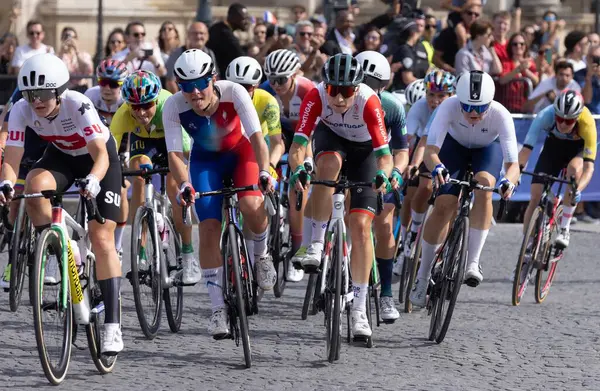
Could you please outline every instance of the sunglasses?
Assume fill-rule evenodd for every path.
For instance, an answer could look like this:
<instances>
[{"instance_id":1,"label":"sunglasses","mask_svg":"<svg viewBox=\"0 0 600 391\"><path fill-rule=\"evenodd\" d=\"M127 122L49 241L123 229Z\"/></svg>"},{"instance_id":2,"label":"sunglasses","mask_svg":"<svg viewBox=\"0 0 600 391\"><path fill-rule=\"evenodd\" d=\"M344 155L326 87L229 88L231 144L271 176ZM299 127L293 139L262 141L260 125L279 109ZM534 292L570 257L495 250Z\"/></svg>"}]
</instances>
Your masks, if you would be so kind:
<instances>
[{"instance_id":1,"label":"sunglasses","mask_svg":"<svg viewBox=\"0 0 600 391\"><path fill-rule=\"evenodd\" d=\"M475 12L471 11L467 11L466 13L467 15L473 17L471 16L479 17L480 15L480 13Z\"/></svg>"},{"instance_id":2,"label":"sunglasses","mask_svg":"<svg viewBox=\"0 0 600 391\"><path fill-rule=\"evenodd\" d=\"M40 31L29 31L28 34L30 36L39 36L44 32Z\"/></svg>"},{"instance_id":3,"label":"sunglasses","mask_svg":"<svg viewBox=\"0 0 600 391\"><path fill-rule=\"evenodd\" d=\"M45 102L50 100L56 97L56 91L53 89L45 89L41 90L34 90L22 91L23 97L27 102L32 103L36 100L40 100L41 102Z\"/></svg>"},{"instance_id":4,"label":"sunglasses","mask_svg":"<svg viewBox=\"0 0 600 391\"><path fill-rule=\"evenodd\" d=\"M525 43L523 42L514 42L513 41L512 46L525 46Z\"/></svg>"},{"instance_id":5,"label":"sunglasses","mask_svg":"<svg viewBox=\"0 0 600 391\"><path fill-rule=\"evenodd\" d=\"M561 117L557 115L555 115L555 119L558 124L563 124L563 123L568 126L570 126L574 124L577 120L577 118L569 119Z\"/></svg>"},{"instance_id":6,"label":"sunglasses","mask_svg":"<svg viewBox=\"0 0 600 391\"><path fill-rule=\"evenodd\" d=\"M310 37L314 34L311 32L299 32L299 35L303 37Z\"/></svg>"},{"instance_id":7,"label":"sunglasses","mask_svg":"<svg viewBox=\"0 0 600 391\"><path fill-rule=\"evenodd\" d=\"M426 25L425 28L429 30L431 29L435 29L438 27L435 25Z\"/></svg>"},{"instance_id":8,"label":"sunglasses","mask_svg":"<svg viewBox=\"0 0 600 391\"><path fill-rule=\"evenodd\" d=\"M145 32L139 33L140 32L136 32L132 34L135 38L145 37L146 35L146 33Z\"/></svg>"},{"instance_id":9,"label":"sunglasses","mask_svg":"<svg viewBox=\"0 0 600 391\"><path fill-rule=\"evenodd\" d=\"M476 112L477 114L481 114L485 113L488 109L490 105L491 104L481 105L472 105L461 103L462 110L467 113Z\"/></svg>"},{"instance_id":10,"label":"sunglasses","mask_svg":"<svg viewBox=\"0 0 600 391\"><path fill-rule=\"evenodd\" d=\"M110 87L111 89L115 89L120 88L123 84L123 82L121 81L117 81L109 79L98 79L98 85L102 87Z\"/></svg>"},{"instance_id":11,"label":"sunglasses","mask_svg":"<svg viewBox=\"0 0 600 391\"><path fill-rule=\"evenodd\" d=\"M340 94L341 94L343 98L348 98L352 97L355 93L358 87L354 86L340 86L326 85L326 90L329 96L333 97L337 97L339 93Z\"/></svg>"},{"instance_id":12,"label":"sunglasses","mask_svg":"<svg viewBox=\"0 0 600 391\"><path fill-rule=\"evenodd\" d=\"M166 31L170 31L174 30L174 27L163 27L160 31L162 32Z\"/></svg>"},{"instance_id":13,"label":"sunglasses","mask_svg":"<svg viewBox=\"0 0 600 391\"><path fill-rule=\"evenodd\" d=\"M367 37L366 35L366 40L369 41L375 41L380 40L380 36L378 35L368 35Z\"/></svg>"},{"instance_id":14,"label":"sunglasses","mask_svg":"<svg viewBox=\"0 0 600 391\"><path fill-rule=\"evenodd\" d=\"M111 44L115 45L123 43L123 41L119 40L114 40L110 41L110 45Z\"/></svg>"},{"instance_id":15,"label":"sunglasses","mask_svg":"<svg viewBox=\"0 0 600 391\"><path fill-rule=\"evenodd\" d=\"M181 90L186 93L191 93L195 90L202 91L206 89L209 86L213 76L197 79L190 81L178 81L178 85Z\"/></svg>"},{"instance_id":16,"label":"sunglasses","mask_svg":"<svg viewBox=\"0 0 600 391\"><path fill-rule=\"evenodd\" d=\"M270 76L269 77L268 79L271 84L275 84L282 85L286 84L289 78L290 77L284 76L280 76L276 77Z\"/></svg>"},{"instance_id":17,"label":"sunglasses","mask_svg":"<svg viewBox=\"0 0 600 391\"><path fill-rule=\"evenodd\" d=\"M141 104L132 104L130 105L132 110L135 111L144 110L148 110L152 108L156 105L156 101L152 101L147 103Z\"/></svg>"}]
</instances>

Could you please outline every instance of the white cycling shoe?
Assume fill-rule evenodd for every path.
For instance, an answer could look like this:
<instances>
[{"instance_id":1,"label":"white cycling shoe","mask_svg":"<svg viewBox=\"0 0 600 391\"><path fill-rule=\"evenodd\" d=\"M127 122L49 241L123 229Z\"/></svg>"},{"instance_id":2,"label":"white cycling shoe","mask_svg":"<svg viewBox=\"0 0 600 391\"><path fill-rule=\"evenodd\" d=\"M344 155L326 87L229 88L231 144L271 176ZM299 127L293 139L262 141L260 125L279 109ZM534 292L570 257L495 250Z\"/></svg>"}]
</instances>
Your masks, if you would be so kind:
<instances>
[{"instance_id":1,"label":"white cycling shoe","mask_svg":"<svg viewBox=\"0 0 600 391\"><path fill-rule=\"evenodd\" d=\"M208 330L214 339L218 340L223 339L229 336L229 324L227 314L225 309L219 309L212 313L209 323Z\"/></svg>"},{"instance_id":2,"label":"white cycling shoe","mask_svg":"<svg viewBox=\"0 0 600 391\"><path fill-rule=\"evenodd\" d=\"M306 251L306 255L302 258L301 262L303 267L308 267L317 268L320 266L323 249L323 245L320 243L311 243Z\"/></svg>"},{"instance_id":3,"label":"white cycling shoe","mask_svg":"<svg viewBox=\"0 0 600 391\"><path fill-rule=\"evenodd\" d=\"M386 296L384 298L383 295L380 299L381 317L384 323L392 323L400 317L399 313L395 306L394 298Z\"/></svg>"},{"instance_id":4,"label":"white cycling shoe","mask_svg":"<svg viewBox=\"0 0 600 391\"><path fill-rule=\"evenodd\" d=\"M413 289L412 289L409 297L411 302L413 306L421 307L425 307L426 304L428 283L427 279L417 279L414 284Z\"/></svg>"},{"instance_id":5,"label":"white cycling shoe","mask_svg":"<svg viewBox=\"0 0 600 391\"><path fill-rule=\"evenodd\" d=\"M121 326L117 323L104 323L104 332L102 336L101 345L101 353L107 355L112 356L116 355L123 350L124 346L122 338Z\"/></svg>"},{"instance_id":6,"label":"white cycling shoe","mask_svg":"<svg viewBox=\"0 0 600 391\"><path fill-rule=\"evenodd\" d=\"M467 264L467 269L465 275L465 282L468 286L472 287L476 287L483 281L482 269L480 265L475 263Z\"/></svg>"},{"instance_id":7,"label":"white cycling shoe","mask_svg":"<svg viewBox=\"0 0 600 391\"><path fill-rule=\"evenodd\" d=\"M183 266L182 275L182 283L185 285L194 285L200 281L202 277L201 270L197 259L193 258L189 259L184 259L182 262Z\"/></svg>"},{"instance_id":8,"label":"white cycling shoe","mask_svg":"<svg viewBox=\"0 0 600 391\"><path fill-rule=\"evenodd\" d=\"M400 254L395 259L393 264L392 275L392 284L395 284L400 282L404 260L404 256L401 251Z\"/></svg>"},{"instance_id":9,"label":"white cycling shoe","mask_svg":"<svg viewBox=\"0 0 600 391\"><path fill-rule=\"evenodd\" d=\"M255 266L256 276L257 282L259 287L265 291L269 291L273 289L277 279L277 274L272 261L271 255L267 254L268 255L255 255Z\"/></svg>"},{"instance_id":10,"label":"white cycling shoe","mask_svg":"<svg viewBox=\"0 0 600 391\"><path fill-rule=\"evenodd\" d=\"M363 338L367 338L372 335L372 331L368 321L368 319L365 311L351 310L351 321L352 333L354 337Z\"/></svg>"},{"instance_id":11,"label":"white cycling shoe","mask_svg":"<svg viewBox=\"0 0 600 391\"><path fill-rule=\"evenodd\" d=\"M289 281L293 282L297 282L301 281L304 277L304 271L302 270L295 269L291 260L288 266L288 270L286 278Z\"/></svg>"}]
</instances>

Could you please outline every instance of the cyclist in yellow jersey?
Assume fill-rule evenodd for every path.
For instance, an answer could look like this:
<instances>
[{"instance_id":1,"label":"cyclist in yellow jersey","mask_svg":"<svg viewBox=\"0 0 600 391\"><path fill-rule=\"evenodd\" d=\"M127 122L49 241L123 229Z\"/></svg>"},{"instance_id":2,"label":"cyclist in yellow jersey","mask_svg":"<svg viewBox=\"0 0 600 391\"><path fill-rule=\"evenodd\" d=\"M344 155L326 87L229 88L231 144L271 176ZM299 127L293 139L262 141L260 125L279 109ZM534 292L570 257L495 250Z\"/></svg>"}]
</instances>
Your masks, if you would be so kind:
<instances>
[{"instance_id":1,"label":"cyclist in yellow jersey","mask_svg":"<svg viewBox=\"0 0 600 391\"><path fill-rule=\"evenodd\" d=\"M285 151L285 146L282 135L280 116L280 109L277 100L270 94L264 90L258 89L262 76L262 69L258 61L251 57L245 56L241 56L231 62L226 71L226 76L227 80L240 84L249 92L258 115L264 137L267 139L269 145L270 165L270 174L276 181L278 177L275 168Z\"/></svg>"},{"instance_id":2,"label":"cyclist in yellow jersey","mask_svg":"<svg viewBox=\"0 0 600 391\"><path fill-rule=\"evenodd\" d=\"M567 178L574 176L577 182L577 190L574 195L569 191L565 194L563 206L563 213L560 223L560 232L556 239L556 244L563 248L568 247L570 238L569 227L576 205L581 199L581 193L587 186L592 178L597 149L597 133L595 121L587 107L584 106L584 100L581 94L573 90L564 90L556 98L553 105L549 106L540 112L532 123L527 135L522 149L519 154L519 166L525 166L541 132L544 131L548 133L541 153L533 172L557 176L563 168L567 167ZM524 229L538 203L543 189L542 180L534 177L532 181L530 201L524 217Z\"/></svg>"},{"instance_id":3,"label":"cyclist in yellow jersey","mask_svg":"<svg viewBox=\"0 0 600 391\"><path fill-rule=\"evenodd\" d=\"M148 71L137 71L127 77L122 88L122 95L126 103L118 109L112 120L110 129L119 146L124 138L128 138L129 154L129 167L133 170L138 170L142 164L151 164L151 158L156 154L162 153L167 156L164 128L162 118L163 105L172 94L161 87L160 81L157 76ZM171 201L176 228L182 238L183 269L198 270L194 275L200 276L199 263L194 257L191 227L183 224L181 209L176 200L178 185L168 174L167 179L167 192ZM133 216L144 200L144 180L140 177L133 177L132 184L131 212ZM122 189L121 221L125 224L129 213L126 194L126 190ZM189 135L183 131L184 152L189 152L191 148ZM192 281L183 281L187 286L197 283L200 279ZM140 254L143 260L145 254Z\"/></svg>"}]
</instances>

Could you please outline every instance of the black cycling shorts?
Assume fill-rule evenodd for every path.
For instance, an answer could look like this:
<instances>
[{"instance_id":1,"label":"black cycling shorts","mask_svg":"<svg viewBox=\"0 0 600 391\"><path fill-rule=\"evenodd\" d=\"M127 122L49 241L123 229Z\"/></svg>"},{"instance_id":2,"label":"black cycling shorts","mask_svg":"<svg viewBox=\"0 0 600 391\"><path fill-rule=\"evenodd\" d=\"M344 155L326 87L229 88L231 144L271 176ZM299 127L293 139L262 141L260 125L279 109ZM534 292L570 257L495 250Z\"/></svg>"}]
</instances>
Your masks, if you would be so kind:
<instances>
[{"instance_id":1,"label":"black cycling shorts","mask_svg":"<svg viewBox=\"0 0 600 391\"><path fill-rule=\"evenodd\" d=\"M57 191L66 191L72 186L75 180L85 178L90 172L94 164L92 157L88 154L80 156L74 156L68 155L56 148L54 145L50 144L41 159L34 165L33 169L43 169L49 171L53 176L57 185ZM105 219L117 222L120 215L122 174L120 161L117 154L116 143L113 137L110 137L106 144L109 157L109 167L104 177L100 183L101 189L96 198L98 210Z\"/></svg>"},{"instance_id":2,"label":"black cycling shorts","mask_svg":"<svg viewBox=\"0 0 600 391\"><path fill-rule=\"evenodd\" d=\"M550 134L546 139L541 153L536 164L534 171L536 173L543 173L554 176L558 176L563 168L567 167L570 161L577 156L583 156L584 144L584 140L568 140L560 139ZM543 184L544 182L542 178L534 177L531 182Z\"/></svg>"},{"instance_id":3,"label":"black cycling shorts","mask_svg":"<svg viewBox=\"0 0 600 391\"><path fill-rule=\"evenodd\" d=\"M317 125L313 135L313 149L316 162L323 155L329 153L336 153L341 156L344 166L343 170L347 173L346 177L350 181L363 182L371 182L375 176L377 171L377 167L375 155L371 141L363 142L353 142L337 135L321 122ZM376 213L377 198L374 190L370 187L364 187L351 190L350 212L358 210L365 210L373 214Z\"/></svg>"},{"instance_id":4,"label":"black cycling shorts","mask_svg":"<svg viewBox=\"0 0 600 391\"><path fill-rule=\"evenodd\" d=\"M155 155L160 153L167 154L166 142L164 138L144 138L140 137L133 133L130 133L130 159L142 156L146 156L150 159Z\"/></svg>"}]
</instances>

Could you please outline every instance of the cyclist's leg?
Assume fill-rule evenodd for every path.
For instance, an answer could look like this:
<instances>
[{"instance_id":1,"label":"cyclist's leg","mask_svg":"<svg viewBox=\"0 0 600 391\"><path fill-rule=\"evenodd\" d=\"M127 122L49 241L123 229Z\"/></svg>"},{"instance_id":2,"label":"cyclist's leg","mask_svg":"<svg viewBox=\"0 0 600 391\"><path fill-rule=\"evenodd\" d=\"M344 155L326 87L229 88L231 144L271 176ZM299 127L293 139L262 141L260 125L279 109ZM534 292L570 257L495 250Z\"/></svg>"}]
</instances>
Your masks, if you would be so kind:
<instances>
[{"instance_id":1,"label":"cyclist's leg","mask_svg":"<svg viewBox=\"0 0 600 391\"><path fill-rule=\"evenodd\" d=\"M577 207L577 202L573 200L574 196L568 187L564 194L563 211L560 223L560 232L556 239L557 245L563 248L567 248L569 244L570 234L569 230L571 221L574 213ZM584 169L584 163L582 155L580 154L571 159L567 166L567 178L574 177L577 183L579 183Z\"/></svg>"},{"instance_id":2,"label":"cyclist's leg","mask_svg":"<svg viewBox=\"0 0 600 391\"><path fill-rule=\"evenodd\" d=\"M381 285L381 316L384 321L394 320L399 317L399 313L395 307L392 290L392 278L396 245L393 231L394 221L394 213L395 207L393 203L385 202L383 212L374 218L374 228L376 240L375 254Z\"/></svg>"},{"instance_id":3,"label":"cyclist's leg","mask_svg":"<svg viewBox=\"0 0 600 391\"><path fill-rule=\"evenodd\" d=\"M119 216L118 215L115 231L115 246L120 258L122 255L122 240L125 228L127 223L129 212L128 190L131 185L130 181L125 179L125 186L121 186L121 190L120 194L121 198L121 204Z\"/></svg>"},{"instance_id":4,"label":"cyclist's leg","mask_svg":"<svg viewBox=\"0 0 600 391\"><path fill-rule=\"evenodd\" d=\"M412 222L411 229L412 233L417 233L422 224L429 206L428 202L432 192L432 182L430 178L420 177L417 190L414 195L411 205L411 218ZM425 165L421 164L418 172L426 174L428 171Z\"/></svg>"},{"instance_id":5,"label":"cyclist's leg","mask_svg":"<svg viewBox=\"0 0 600 391\"><path fill-rule=\"evenodd\" d=\"M130 159L129 166L130 170L139 170L141 164L152 164L151 159L150 158L155 151L155 146L157 139L141 138L132 133L130 137L130 141L131 145L130 150ZM133 220L138 208L144 203L144 179L140 177L131 177L132 189L131 199L129 204L131 217Z\"/></svg>"}]
</instances>

